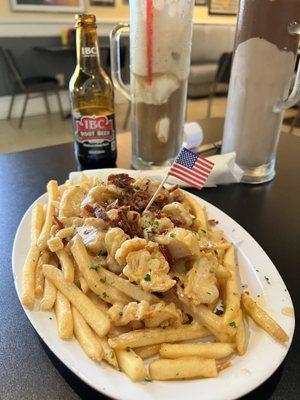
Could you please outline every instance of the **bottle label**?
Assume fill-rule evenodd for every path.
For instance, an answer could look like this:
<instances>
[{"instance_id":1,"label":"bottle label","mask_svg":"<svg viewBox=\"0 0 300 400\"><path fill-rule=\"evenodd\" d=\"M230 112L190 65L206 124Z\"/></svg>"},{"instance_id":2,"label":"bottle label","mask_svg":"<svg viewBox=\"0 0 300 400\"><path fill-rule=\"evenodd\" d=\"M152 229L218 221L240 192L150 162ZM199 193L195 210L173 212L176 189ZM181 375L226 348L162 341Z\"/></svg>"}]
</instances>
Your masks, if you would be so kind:
<instances>
[{"instance_id":1,"label":"bottle label","mask_svg":"<svg viewBox=\"0 0 300 400\"><path fill-rule=\"evenodd\" d=\"M87 155L93 156L100 155L104 156L116 151L115 134L114 114L104 116L82 116L78 117L74 116L73 119L76 142L80 145L83 152Z\"/></svg>"},{"instance_id":2,"label":"bottle label","mask_svg":"<svg viewBox=\"0 0 300 400\"><path fill-rule=\"evenodd\" d=\"M81 47L81 55L84 57L90 57L97 56L97 51L96 47Z\"/></svg>"}]
</instances>

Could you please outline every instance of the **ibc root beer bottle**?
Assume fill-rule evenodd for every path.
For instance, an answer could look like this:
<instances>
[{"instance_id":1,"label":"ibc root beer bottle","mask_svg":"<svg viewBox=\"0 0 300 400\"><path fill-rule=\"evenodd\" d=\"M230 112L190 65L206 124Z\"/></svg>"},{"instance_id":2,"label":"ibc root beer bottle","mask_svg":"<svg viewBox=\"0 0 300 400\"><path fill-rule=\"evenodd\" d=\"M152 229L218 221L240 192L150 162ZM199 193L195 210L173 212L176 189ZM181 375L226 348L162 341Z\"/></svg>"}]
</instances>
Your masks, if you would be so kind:
<instances>
[{"instance_id":1,"label":"ibc root beer bottle","mask_svg":"<svg viewBox=\"0 0 300 400\"><path fill-rule=\"evenodd\" d=\"M80 166L84 169L111 167L115 167L116 155L116 140L114 114L113 86L110 79L101 67L96 26L96 19L94 15L86 15L76 15L76 35L77 57L77 65L69 85L72 110L73 126L75 137L75 153Z\"/></svg>"}]
</instances>

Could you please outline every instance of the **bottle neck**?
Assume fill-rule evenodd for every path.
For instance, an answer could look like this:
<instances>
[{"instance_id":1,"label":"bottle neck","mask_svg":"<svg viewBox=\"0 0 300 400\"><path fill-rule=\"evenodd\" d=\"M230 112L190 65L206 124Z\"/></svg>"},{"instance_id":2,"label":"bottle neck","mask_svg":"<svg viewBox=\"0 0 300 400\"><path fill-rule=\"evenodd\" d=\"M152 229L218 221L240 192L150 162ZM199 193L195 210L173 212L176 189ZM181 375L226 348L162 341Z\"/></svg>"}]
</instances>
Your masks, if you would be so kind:
<instances>
[{"instance_id":1,"label":"bottle neck","mask_svg":"<svg viewBox=\"0 0 300 400\"><path fill-rule=\"evenodd\" d=\"M98 40L96 27L78 27L76 33L77 60L77 64L82 69L89 73L97 72L100 71L101 66L100 61L100 53L98 44Z\"/></svg>"}]
</instances>

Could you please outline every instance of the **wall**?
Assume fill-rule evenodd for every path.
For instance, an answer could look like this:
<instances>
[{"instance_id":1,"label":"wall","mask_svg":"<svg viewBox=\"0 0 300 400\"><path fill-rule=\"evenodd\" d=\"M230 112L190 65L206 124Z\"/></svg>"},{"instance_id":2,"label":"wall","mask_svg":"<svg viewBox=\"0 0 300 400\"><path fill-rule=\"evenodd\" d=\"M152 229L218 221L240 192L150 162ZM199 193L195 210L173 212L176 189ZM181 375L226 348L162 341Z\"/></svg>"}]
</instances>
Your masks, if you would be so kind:
<instances>
[{"instance_id":1,"label":"wall","mask_svg":"<svg viewBox=\"0 0 300 400\"><path fill-rule=\"evenodd\" d=\"M20 20L25 18L32 20L51 20L55 16L55 20L64 20L69 19L72 23L72 14L68 13L60 13L56 14L50 13L16 12L11 12L10 0L1 0L0 17L1 19L13 19ZM86 12L95 14L98 20L114 21L127 20L129 17L129 7L123 3L123 0L115 0L115 7L89 6L89 0L86 0ZM236 17L232 16L212 16L208 14L208 7L202 6L195 6L194 16L195 22L227 24L225 23L234 24L236 21Z\"/></svg>"}]
</instances>

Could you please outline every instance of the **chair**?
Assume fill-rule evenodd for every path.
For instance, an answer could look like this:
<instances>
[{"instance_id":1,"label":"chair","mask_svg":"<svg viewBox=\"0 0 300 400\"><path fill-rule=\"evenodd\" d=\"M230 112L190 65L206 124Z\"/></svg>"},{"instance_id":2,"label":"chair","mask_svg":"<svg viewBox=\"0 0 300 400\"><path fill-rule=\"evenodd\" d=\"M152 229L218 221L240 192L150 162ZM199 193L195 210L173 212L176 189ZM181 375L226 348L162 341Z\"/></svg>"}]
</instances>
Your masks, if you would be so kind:
<instances>
[{"instance_id":1,"label":"chair","mask_svg":"<svg viewBox=\"0 0 300 400\"><path fill-rule=\"evenodd\" d=\"M212 105L212 102L216 94L218 84L224 84L229 85L231 71L232 57L232 52L228 53L223 53L220 57L218 64L217 73L216 71L215 79L211 87L211 89L208 101L207 118L210 118Z\"/></svg>"},{"instance_id":2,"label":"chair","mask_svg":"<svg viewBox=\"0 0 300 400\"><path fill-rule=\"evenodd\" d=\"M64 116L59 92L60 88L58 82L55 78L47 76L35 76L23 78L11 50L1 47L0 46L0 51L6 66L12 86L12 94L7 119L8 120L10 119L16 95L21 94L25 94L25 98L18 126L20 128L22 127L28 101L28 100L39 97L43 97L47 113L50 114L50 108L47 95L50 94L56 94L58 105L61 117L63 120Z\"/></svg>"}]
</instances>

